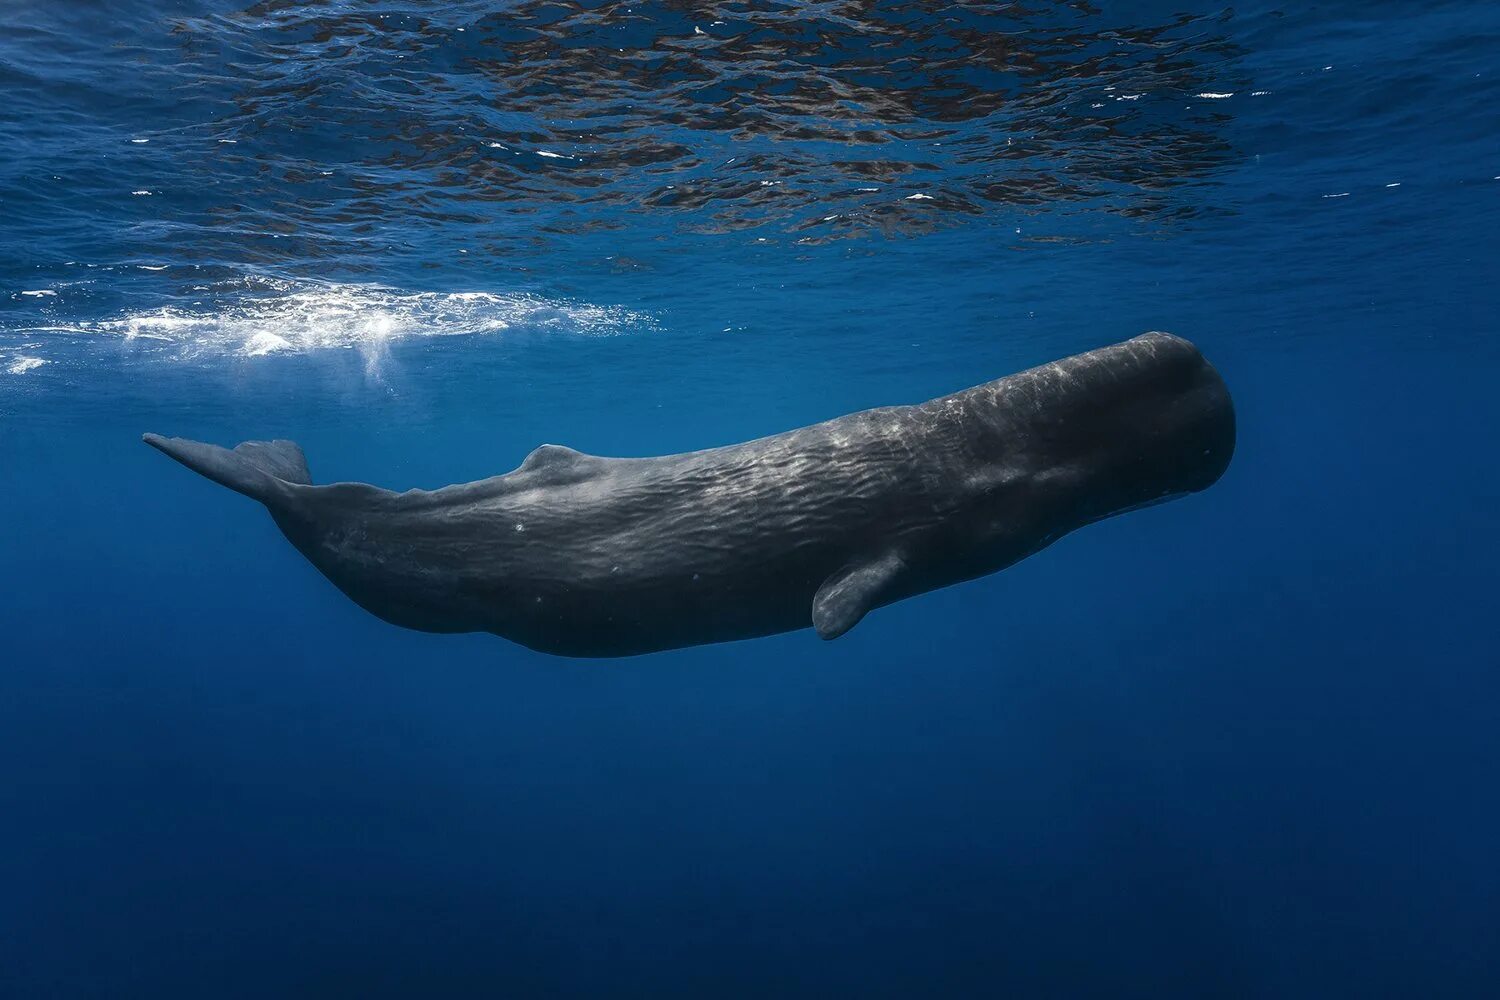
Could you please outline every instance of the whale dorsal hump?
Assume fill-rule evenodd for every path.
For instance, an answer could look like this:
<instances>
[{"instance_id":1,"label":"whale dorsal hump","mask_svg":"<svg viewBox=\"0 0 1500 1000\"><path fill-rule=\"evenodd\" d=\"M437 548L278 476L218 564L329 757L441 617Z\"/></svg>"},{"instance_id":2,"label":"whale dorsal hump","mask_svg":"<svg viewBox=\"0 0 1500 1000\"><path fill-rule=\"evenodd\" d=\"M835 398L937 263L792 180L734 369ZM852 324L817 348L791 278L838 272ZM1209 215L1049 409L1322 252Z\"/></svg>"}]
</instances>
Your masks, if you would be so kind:
<instances>
[{"instance_id":1,"label":"whale dorsal hump","mask_svg":"<svg viewBox=\"0 0 1500 1000\"><path fill-rule=\"evenodd\" d=\"M542 473L575 473L589 468L605 460L564 446L552 444L542 444L529 453L518 468L517 472Z\"/></svg>"},{"instance_id":2,"label":"whale dorsal hump","mask_svg":"<svg viewBox=\"0 0 1500 1000\"><path fill-rule=\"evenodd\" d=\"M819 636L826 640L837 638L856 625L868 611L882 603L892 584L904 567L904 562L896 552L889 552L868 560L851 562L827 578L818 590L813 600L812 613L813 624Z\"/></svg>"}]
</instances>

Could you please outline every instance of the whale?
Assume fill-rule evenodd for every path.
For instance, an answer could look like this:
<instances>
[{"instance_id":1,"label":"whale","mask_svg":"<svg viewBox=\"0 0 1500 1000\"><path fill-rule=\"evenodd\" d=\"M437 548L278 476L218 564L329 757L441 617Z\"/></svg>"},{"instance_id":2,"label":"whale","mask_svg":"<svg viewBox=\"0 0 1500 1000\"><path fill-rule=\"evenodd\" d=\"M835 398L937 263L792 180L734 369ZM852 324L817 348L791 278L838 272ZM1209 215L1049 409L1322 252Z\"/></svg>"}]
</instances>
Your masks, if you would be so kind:
<instances>
[{"instance_id":1,"label":"whale","mask_svg":"<svg viewBox=\"0 0 1500 1000\"><path fill-rule=\"evenodd\" d=\"M397 492L353 481L314 485L302 449L288 440L247 441L233 448L146 433L145 442L209 479L264 504L286 539L344 595L390 624L431 633L489 632L543 653L575 657L620 657L813 628L822 639L837 639L878 607L1003 570L1079 528L1111 516L1204 490L1224 475L1235 448L1235 414L1226 384L1193 343L1155 331L925 402L868 409L748 442L656 457L599 457L550 443L534 449L514 471L470 483Z\"/></svg>"}]
</instances>

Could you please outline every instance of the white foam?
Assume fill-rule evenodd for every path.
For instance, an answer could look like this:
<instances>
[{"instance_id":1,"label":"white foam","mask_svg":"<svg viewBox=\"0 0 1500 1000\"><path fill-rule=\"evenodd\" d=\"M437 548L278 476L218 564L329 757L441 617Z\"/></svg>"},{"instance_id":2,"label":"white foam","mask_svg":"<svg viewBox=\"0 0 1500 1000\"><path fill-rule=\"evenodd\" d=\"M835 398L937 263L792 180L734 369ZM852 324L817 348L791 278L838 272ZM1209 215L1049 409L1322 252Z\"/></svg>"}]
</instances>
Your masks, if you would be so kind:
<instances>
[{"instance_id":1,"label":"white foam","mask_svg":"<svg viewBox=\"0 0 1500 1000\"><path fill-rule=\"evenodd\" d=\"M16 356L6 370L13 375L20 375L49 363L46 359L28 356Z\"/></svg>"},{"instance_id":2,"label":"white foam","mask_svg":"<svg viewBox=\"0 0 1500 1000\"><path fill-rule=\"evenodd\" d=\"M1218 92L1203 92L1195 95L1195 97L1205 99L1225 99L1234 97L1234 92L1223 93Z\"/></svg>"},{"instance_id":3,"label":"white foam","mask_svg":"<svg viewBox=\"0 0 1500 1000\"><path fill-rule=\"evenodd\" d=\"M177 357L218 355L254 358L356 348L372 360L382 355L390 342L424 337L496 335L511 331L533 331L601 337L653 326L650 316L630 310L533 295L480 292L417 292L373 284L298 282L257 276L205 287L192 306L159 308L70 325L53 322L48 331L175 344Z\"/></svg>"},{"instance_id":4,"label":"white foam","mask_svg":"<svg viewBox=\"0 0 1500 1000\"><path fill-rule=\"evenodd\" d=\"M257 357L280 352L289 352L294 350L291 344L284 338L267 331L262 331L253 335L245 344L241 350L242 354L248 357Z\"/></svg>"}]
</instances>

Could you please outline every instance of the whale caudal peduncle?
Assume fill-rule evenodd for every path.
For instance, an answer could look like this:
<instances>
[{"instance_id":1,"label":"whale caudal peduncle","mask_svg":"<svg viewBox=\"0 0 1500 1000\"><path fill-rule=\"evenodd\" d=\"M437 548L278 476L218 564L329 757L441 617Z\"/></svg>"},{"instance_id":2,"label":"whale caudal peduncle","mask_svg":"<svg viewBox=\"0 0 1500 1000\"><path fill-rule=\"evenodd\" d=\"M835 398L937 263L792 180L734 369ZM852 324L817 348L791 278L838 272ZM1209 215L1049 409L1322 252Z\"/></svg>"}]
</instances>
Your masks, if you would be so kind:
<instances>
[{"instance_id":1,"label":"whale caudal peduncle","mask_svg":"<svg viewBox=\"0 0 1500 1000\"><path fill-rule=\"evenodd\" d=\"M143 435L143 441L211 480L264 503L275 496L279 485L311 485L311 477L300 446L288 440L247 441L231 449L180 438L168 438L149 433Z\"/></svg>"}]
</instances>

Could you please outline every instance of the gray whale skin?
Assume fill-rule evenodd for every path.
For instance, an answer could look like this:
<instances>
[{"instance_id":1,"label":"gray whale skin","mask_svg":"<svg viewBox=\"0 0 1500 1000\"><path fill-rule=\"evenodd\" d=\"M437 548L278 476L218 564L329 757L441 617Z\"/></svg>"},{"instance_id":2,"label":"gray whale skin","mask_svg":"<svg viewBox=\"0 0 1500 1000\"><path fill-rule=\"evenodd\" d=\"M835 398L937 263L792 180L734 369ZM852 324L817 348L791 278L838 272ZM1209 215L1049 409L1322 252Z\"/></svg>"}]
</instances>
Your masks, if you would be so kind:
<instances>
[{"instance_id":1,"label":"gray whale skin","mask_svg":"<svg viewBox=\"0 0 1500 1000\"><path fill-rule=\"evenodd\" d=\"M144 441L204 476L263 503L289 541L341 591L389 623L432 633L487 631L550 654L585 657L623 656L814 627L825 640L841 636L873 608L1003 569L1082 525L1211 486L1230 463L1235 437L1233 406L1222 379L1189 341L1152 332L917 405L876 408L746 443L653 458L603 458L542 444L511 473L466 484L397 493L358 482L313 486L300 448L290 441L248 441L233 449L147 434Z\"/></svg>"}]
</instances>

